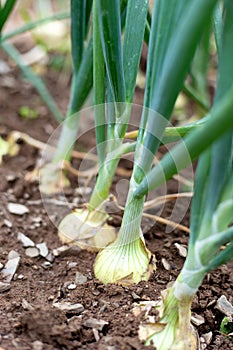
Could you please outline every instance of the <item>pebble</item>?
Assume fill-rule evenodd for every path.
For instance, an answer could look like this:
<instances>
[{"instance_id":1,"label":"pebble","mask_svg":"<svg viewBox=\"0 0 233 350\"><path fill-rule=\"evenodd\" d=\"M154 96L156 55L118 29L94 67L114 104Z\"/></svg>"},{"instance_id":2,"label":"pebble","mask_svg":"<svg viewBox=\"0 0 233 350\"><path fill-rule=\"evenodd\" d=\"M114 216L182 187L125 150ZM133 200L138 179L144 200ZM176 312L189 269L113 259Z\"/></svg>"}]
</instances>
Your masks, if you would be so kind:
<instances>
[{"instance_id":1,"label":"pebble","mask_svg":"<svg viewBox=\"0 0 233 350\"><path fill-rule=\"evenodd\" d=\"M70 269L75 267L79 264L76 262L69 262L68 265L69 270Z\"/></svg>"},{"instance_id":2,"label":"pebble","mask_svg":"<svg viewBox=\"0 0 233 350\"><path fill-rule=\"evenodd\" d=\"M8 210L11 214L20 215L20 216L25 214L28 213L29 213L29 209L24 205L15 203L8 203L7 208Z\"/></svg>"},{"instance_id":3,"label":"pebble","mask_svg":"<svg viewBox=\"0 0 233 350\"><path fill-rule=\"evenodd\" d=\"M33 247L28 247L25 251L25 253L27 256L32 258L37 257L41 254L40 253L38 249L39 248Z\"/></svg>"},{"instance_id":4,"label":"pebble","mask_svg":"<svg viewBox=\"0 0 233 350\"><path fill-rule=\"evenodd\" d=\"M93 328L97 330L102 331L102 330L104 326L109 324L109 322L100 319L100 320L94 318L90 318L90 319L85 320L83 323L84 326L88 328Z\"/></svg>"},{"instance_id":5,"label":"pebble","mask_svg":"<svg viewBox=\"0 0 233 350\"><path fill-rule=\"evenodd\" d=\"M17 278L20 280L23 280L25 276L23 274L19 274Z\"/></svg>"},{"instance_id":6,"label":"pebble","mask_svg":"<svg viewBox=\"0 0 233 350\"><path fill-rule=\"evenodd\" d=\"M78 271L76 272L75 283L80 284L85 284L87 281L87 277Z\"/></svg>"},{"instance_id":7,"label":"pebble","mask_svg":"<svg viewBox=\"0 0 233 350\"><path fill-rule=\"evenodd\" d=\"M52 267L52 265L49 261L45 261L45 262L41 264L41 267L45 269L48 269Z\"/></svg>"},{"instance_id":8,"label":"pebble","mask_svg":"<svg viewBox=\"0 0 233 350\"><path fill-rule=\"evenodd\" d=\"M18 257L12 258L8 260L1 272L5 282L9 283L13 278L16 271L18 267L20 259L19 255Z\"/></svg>"},{"instance_id":9,"label":"pebble","mask_svg":"<svg viewBox=\"0 0 233 350\"><path fill-rule=\"evenodd\" d=\"M175 245L175 246L178 250L181 257L186 257L187 255L187 248L185 246L178 243L173 244Z\"/></svg>"},{"instance_id":10,"label":"pebble","mask_svg":"<svg viewBox=\"0 0 233 350\"><path fill-rule=\"evenodd\" d=\"M11 287L9 283L6 283L0 282L0 293L3 292L10 290Z\"/></svg>"},{"instance_id":11,"label":"pebble","mask_svg":"<svg viewBox=\"0 0 233 350\"><path fill-rule=\"evenodd\" d=\"M33 342L32 345L32 349L35 350L43 350L44 346L42 342L38 340L37 340Z\"/></svg>"},{"instance_id":12,"label":"pebble","mask_svg":"<svg viewBox=\"0 0 233 350\"><path fill-rule=\"evenodd\" d=\"M10 174L6 176L6 180L9 182L11 182L15 181L17 177L16 176L15 174Z\"/></svg>"},{"instance_id":13,"label":"pebble","mask_svg":"<svg viewBox=\"0 0 233 350\"><path fill-rule=\"evenodd\" d=\"M61 310L62 311L69 312L73 312L80 313L84 311L84 306L81 304L77 303L73 304L69 302L57 302L53 303L53 306Z\"/></svg>"},{"instance_id":14,"label":"pebble","mask_svg":"<svg viewBox=\"0 0 233 350\"><path fill-rule=\"evenodd\" d=\"M73 290L77 288L77 285L74 283L72 283L68 285L67 288L69 290Z\"/></svg>"},{"instance_id":15,"label":"pebble","mask_svg":"<svg viewBox=\"0 0 233 350\"><path fill-rule=\"evenodd\" d=\"M0 271L2 269L4 265L1 263L0 264Z\"/></svg>"},{"instance_id":16,"label":"pebble","mask_svg":"<svg viewBox=\"0 0 233 350\"><path fill-rule=\"evenodd\" d=\"M47 259L51 264L54 260L54 257L52 253L50 251L46 257L46 261Z\"/></svg>"},{"instance_id":17,"label":"pebble","mask_svg":"<svg viewBox=\"0 0 233 350\"><path fill-rule=\"evenodd\" d=\"M225 315L228 316L232 316L233 314L233 307L231 303L230 303L224 295L222 295L217 301L217 303L215 307L217 309Z\"/></svg>"},{"instance_id":18,"label":"pebble","mask_svg":"<svg viewBox=\"0 0 233 350\"><path fill-rule=\"evenodd\" d=\"M142 298L134 292L132 292L132 296L134 300L139 300Z\"/></svg>"},{"instance_id":19,"label":"pebble","mask_svg":"<svg viewBox=\"0 0 233 350\"><path fill-rule=\"evenodd\" d=\"M24 234L20 232L18 233L18 237L17 237L19 241L24 245L22 246L26 248L29 247L34 247L35 245L35 243L28 237Z\"/></svg>"},{"instance_id":20,"label":"pebble","mask_svg":"<svg viewBox=\"0 0 233 350\"><path fill-rule=\"evenodd\" d=\"M9 220L5 219L4 218L3 224L9 228L12 228L12 224Z\"/></svg>"},{"instance_id":21,"label":"pebble","mask_svg":"<svg viewBox=\"0 0 233 350\"><path fill-rule=\"evenodd\" d=\"M15 259L13 258L18 258L19 257L19 253L16 251L15 250L11 250L8 254L8 260Z\"/></svg>"},{"instance_id":22,"label":"pebble","mask_svg":"<svg viewBox=\"0 0 233 350\"><path fill-rule=\"evenodd\" d=\"M162 258L161 261L164 267L167 271L171 270L171 266L168 261L164 258Z\"/></svg>"},{"instance_id":23,"label":"pebble","mask_svg":"<svg viewBox=\"0 0 233 350\"><path fill-rule=\"evenodd\" d=\"M197 326L201 326L200 325L205 323L205 321L204 317L201 316L197 314L193 314L191 318L192 323Z\"/></svg>"},{"instance_id":24,"label":"pebble","mask_svg":"<svg viewBox=\"0 0 233 350\"><path fill-rule=\"evenodd\" d=\"M45 258L49 253L47 246L45 242L37 244L36 245L36 246L39 250L41 256Z\"/></svg>"},{"instance_id":25,"label":"pebble","mask_svg":"<svg viewBox=\"0 0 233 350\"><path fill-rule=\"evenodd\" d=\"M24 310L30 310L30 311L34 310L33 306L25 299L23 297L22 302L22 306Z\"/></svg>"}]
</instances>

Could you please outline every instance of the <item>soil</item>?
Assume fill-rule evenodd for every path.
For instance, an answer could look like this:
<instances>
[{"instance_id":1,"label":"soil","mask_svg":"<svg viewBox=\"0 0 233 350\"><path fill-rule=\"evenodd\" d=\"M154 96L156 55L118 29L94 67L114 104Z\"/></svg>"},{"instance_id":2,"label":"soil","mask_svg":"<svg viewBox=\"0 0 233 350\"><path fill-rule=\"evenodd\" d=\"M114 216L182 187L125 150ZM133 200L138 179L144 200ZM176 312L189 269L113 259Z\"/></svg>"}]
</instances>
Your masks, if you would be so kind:
<instances>
[{"instance_id":1,"label":"soil","mask_svg":"<svg viewBox=\"0 0 233 350\"><path fill-rule=\"evenodd\" d=\"M20 153L15 157L5 156L0 167L0 263L5 264L10 251L15 250L20 256L20 263L8 290L0 294L0 350L16 349L25 350L29 349L40 350L65 349L132 350L155 349L151 347L145 347L138 337L138 329L145 315L134 316L133 309L136 303L158 299L161 290L165 289L168 283L175 280L184 262L182 257L174 244L178 243L187 246L188 234L177 229L166 234L164 225L157 222L142 224L147 246L156 257L158 267L148 282L142 282L137 285L125 287L117 285L104 285L94 278L93 265L95 254L75 248L62 252L49 263L44 257L31 258L27 256L22 244L17 238L20 231L37 243L45 242L50 252L62 245L57 235L57 229L51 222L43 205L37 182L29 182L25 180L25 175L34 168L40 155L37 149L20 141ZM46 142L51 132L57 125L30 84L22 79L21 73L12 65L10 73L0 77L0 135L6 137L12 129L22 131L39 140ZM216 307L216 300L223 295L232 303L233 299L233 261L207 275L192 304L192 313L203 317L204 323L197 327L199 337L212 331L212 339L206 348L212 350L233 350L233 338L220 333L220 324L224 316ZM65 112L67 106L69 87L59 86L55 71L47 71L44 79L63 112ZM32 120L24 120L18 113L19 108L24 105L39 109L39 118ZM6 209L9 202L24 204L30 211L22 216L12 214ZM83 307L81 311L62 311L53 306L55 302L80 303ZM71 176L73 190L67 191L66 197L71 203L76 197L74 189L76 178ZM164 217L169 216L172 210L172 204L168 203L160 214ZM83 284L74 285L77 271L85 276ZM173 180L168 183L168 193L176 192L177 182ZM115 227L120 227L122 212L113 215ZM187 227L189 223L189 211L187 210L181 223ZM90 138L86 137L82 146L84 149L88 146ZM0 58L7 60L1 52ZM118 177L114 185L120 180ZM164 266L169 266L168 271ZM140 100L140 90L138 94Z\"/></svg>"}]
</instances>

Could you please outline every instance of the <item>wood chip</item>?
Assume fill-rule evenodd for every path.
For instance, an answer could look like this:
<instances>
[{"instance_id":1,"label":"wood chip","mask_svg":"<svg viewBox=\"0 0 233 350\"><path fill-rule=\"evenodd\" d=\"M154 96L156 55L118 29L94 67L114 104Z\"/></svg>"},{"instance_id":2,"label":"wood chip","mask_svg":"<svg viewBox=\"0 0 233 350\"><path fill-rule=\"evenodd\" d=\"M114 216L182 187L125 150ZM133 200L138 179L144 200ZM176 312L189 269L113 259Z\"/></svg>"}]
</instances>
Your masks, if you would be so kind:
<instances>
[{"instance_id":1,"label":"wood chip","mask_svg":"<svg viewBox=\"0 0 233 350\"><path fill-rule=\"evenodd\" d=\"M225 315L228 316L232 316L233 314L233 307L231 303L230 303L224 295L222 295L217 301L217 303L215 307L217 309Z\"/></svg>"},{"instance_id":2,"label":"wood chip","mask_svg":"<svg viewBox=\"0 0 233 350\"><path fill-rule=\"evenodd\" d=\"M24 205L15 203L8 203L7 208L8 210L11 214L20 215L20 216L25 214L28 213L29 213L29 209Z\"/></svg>"},{"instance_id":3,"label":"wood chip","mask_svg":"<svg viewBox=\"0 0 233 350\"><path fill-rule=\"evenodd\" d=\"M41 256L45 258L47 257L45 256L47 256L49 252L47 246L45 242L37 244L36 245L36 246L39 250Z\"/></svg>"},{"instance_id":4,"label":"wood chip","mask_svg":"<svg viewBox=\"0 0 233 350\"><path fill-rule=\"evenodd\" d=\"M17 269L20 261L20 257L19 256L12 259L8 260L3 270L1 271L4 281L5 282L9 283L12 280Z\"/></svg>"},{"instance_id":5,"label":"wood chip","mask_svg":"<svg viewBox=\"0 0 233 350\"><path fill-rule=\"evenodd\" d=\"M181 257L186 257L187 255L187 248L185 246L178 243L174 243L175 246L178 250Z\"/></svg>"},{"instance_id":6,"label":"wood chip","mask_svg":"<svg viewBox=\"0 0 233 350\"><path fill-rule=\"evenodd\" d=\"M11 286L9 283L6 283L0 282L0 293L10 290Z\"/></svg>"},{"instance_id":7,"label":"wood chip","mask_svg":"<svg viewBox=\"0 0 233 350\"><path fill-rule=\"evenodd\" d=\"M26 248L29 247L34 247L35 245L35 244L29 237L24 234L20 232L18 233L18 237L17 237L19 241L24 245L22 246Z\"/></svg>"},{"instance_id":8,"label":"wood chip","mask_svg":"<svg viewBox=\"0 0 233 350\"><path fill-rule=\"evenodd\" d=\"M27 256L32 258L37 257L40 255L39 249L35 247L28 247L25 251L25 253Z\"/></svg>"},{"instance_id":9,"label":"wood chip","mask_svg":"<svg viewBox=\"0 0 233 350\"><path fill-rule=\"evenodd\" d=\"M77 303L73 304L69 302L57 302L53 303L53 306L61 310L62 311L67 312L71 312L80 313L84 311L84 308L82 304Z\"/></svg>"},{"instance_id":10,"label":"wood chip","mask_svg":"<svg viewBox=\"0 0 233 350\"><path fill-rule=\"evenodd\" d=\"M85 320L83 323L84 326L88 328L92 328L97 330L102 331L102 330L104 326L109 324L109 322L100 319L100 320L94 318L90 318L90 319Z\"/></svg>"}]
</instances>

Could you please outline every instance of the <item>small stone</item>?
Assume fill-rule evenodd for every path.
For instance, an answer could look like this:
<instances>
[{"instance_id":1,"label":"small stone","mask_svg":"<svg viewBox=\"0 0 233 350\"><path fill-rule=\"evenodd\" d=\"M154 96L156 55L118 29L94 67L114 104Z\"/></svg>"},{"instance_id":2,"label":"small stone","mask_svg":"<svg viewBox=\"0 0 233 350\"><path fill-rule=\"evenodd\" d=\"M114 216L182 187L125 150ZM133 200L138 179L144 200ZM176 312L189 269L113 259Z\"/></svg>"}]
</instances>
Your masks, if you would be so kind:
<instances>
[{"instance_id":1,"label":"small stone","mask_svg":"<svg viewBox=\"0 0 233 350\"><path fill-rule=\"evenodd\" d=\"M85 320L83 323L84 326L88 328L93 328L97 330L102 331L102 330L104 326L109 324L109 322L105 321L100 319L100 320L94 318L90 318L90 319Z\"/></svg>"},{"instance_id":2,"label":"small stone","mask_svg":"<svg viewBox=\"0 0 233 350\"><path fill-rule=\"evenodd\" d=\"M5 219L4 218L3 224L9 228L12 228L12 224L9 220Z\"/></svg>"},{"instance_id":3,"label":"small stone","mask_svg":"<svg viewBox=\"0 0 233 350\"><path fill-rule=\"evenodd\" d=\"M161 261L164 267L167 271L171 270L171 266L168 261L164 258L162 258Z\"/></svg>"},{"instance_id":4,"label":"small stone","mask_svg":"<svg viewBox=\"0 0 233 350\"><path fill-rule=\"evenodd\" d=\"M13 278L16 271L18 267L20 259L19 255L18 257L13 258L7 261L7 262L4 268L1 272L5 282L9 283Z\"/></svg>"},{"instance_id":5,"label":"small stone","mask_svg":"<svg viewBox=\"0 0 233 350\"><path fill-rule=\"evenodd\" d=\"M8 74L11 70L11 69L7 62L6 62L2 60L0 60L0 74L3 75Z\"/></svg>"},{"instance_id":6,"label":"small stone","mask_svg":"<svg viewBox=\"0 0 233 350\"><path fill-rule=\"evenodd\" d=\"M36 245L36 246L39 250L41 256L45 258L48 254L49 252L47 246L45 242L37 244Z\"/></svg>"},{"instance_id":7,"label":"small stone","mask_svg":"<svg viewBox=\"0 0 233 350\"><path fill-rule=\"evenodd\" d=\"M32 258L37 257L41 254L40 253L38 249L39 248L33 247L28 247L25 251L25 253L27 256Z\"/></svg>"},{"instance_id":8,"label":"small stone","mask_svg":"<svg viewBox=\"0 0 233 350\"><path fill-rule=\"evenodd\" d=\"M54 257L52 253L50 251L46 257L46 261L47 259L51 264L54 260Z\"/></svg>"},{"instance_id":9,"label":"small stone","mask_svg":"<svg viewBox=\"0 0 233 350\"><path fill-rule=\"evenodd\" d=\"M53 254L55 257L59 256L63 253L67 251L69 248L69 246L64 245L55 249L53 249Z\"/></svg>"},{"instance_id":10,"label":"small stone","mask_svg":"<svg viewBox=\"0 0 233 350\"><path fill-rule=\"evenodd\" d=\"M23 274L19 274L17 278L17 279L22 280L23 280L25 276Z\"/></svg>"},{"instance_id":11,"label":"small stone","mask_svg":"<svg viewBox=\"0 0 233 350\"><path fill-rule=\"evenodd\" d=\"M77 288L77 285L74 283L72 283L68 285L67 288L69 290L73 290Z\"/></svg>"},{"instance_id":12,"label":"small stone","mask_svg":"<svg viewBox=\"0 0 233 350\"><path fill-rule=\"evenodd\" d=\"M0 271L4 266L1 262L0 265Z\"/></svg>"},{"instance_id":13,"label":"small stone","mask_svg":"<svg viewBox=\"0 0 233 350\"><path fill-rule=\"evenodd\" d=\"M213 334L210 330L210 332L203 334L202 333L202 337L204 338L206 344L209 345L211 342L213 335Z\"/></svg>"},{"instance_id":14,"label":"small stone","mask_svg":"<svg viewBox=\"0 0 233 350\"><path fill-rule=\"evenodd\" d=\"M200 326L200 325L205 323L205 321L204 317L201 316L197 314L192 314L191 320L194 325L199 326Z\"/></svg>"},{"instance_id":15,"label":"small stone","mask_svg":"<svg viewBox=\"0 0 233 350\"><path fill-rule=\"evenodd\" d=\"M132 292L132 296L134 300L139 300L142 298L135 293L136 292Z\"/></svg>"},{"instance_id":16,"label":"small stone","mask_svg":"<svg viewBox=\"0 0 233 350\"><path fill-rule=\"evenodd\" d=\"M13 258L18 258L19 257L19 253L16 251L15 250L11 250L8 254L8 260L15 259Z\"/></svg>"},{"instance_id":17,"label":"small stone","mask_svg":"<svg viewBox=\"0 0 233 350\"><path fill-rule=\"evenodd\" d=\"M29 213L29 209L24 205L15 203L8 203L7 208L8 210L11 214L20 215L20 216L25 214L28 213Z\"/></svg>"},{"instance_id":18,"label":"small stone","mask_svg":"<svg viewBox=\"0 0 233 350\"><path fill-rule=\"evenodd\" d=\"M42 342L38 340L37 340L33 342L32 345L32 349L35 350L43 350L44 346Z\"/></svg>"},{"instance_id":19,"label":"small stone","mask_svg":"<svg viewBox=\"0 0 233 350\"><path fill-rule=\"evenodd\" d=\"M69 270L70 269L75 267L79 264L76 262L69 262L68 265Z\"/></svg>"},{"instance_id":20,"label":"small stone","mask_svg":"<svg viewBox=\"0 0 233 350\"><path fill-rule=\"evenodd\" d=\"M82 249L77 246L68 246L68 249L65 250L59 254L62 257L79 256L81 250Z\"/></svg>"},{"instance_id":21,"label":"small stone","mask_svg":"<svg viewBox=\"0 0 233 350\"><path fill-rule=\"evenodd\" d=\"M29 247L34 247L35 245L33 241L28 237L24 234L20 232L18 233L18 237L17 237L19 241L24 245L22 246L26 248Z\"/></svg>"},{"instance_id":22,"label":"small stone","mask_svg":"<svg viewBox=\"0 0 233 350\"><path fill-rule=\"evenodd\" d=\"M10 290L11 287L9 283L6 283L0 282L0 293L3 292Z\"/></svg>"},{"instance_id":23,"label":"small stone","mask_svg":"<svg viewBox=\"0 0 233 350\"><path fill-rule=\"evenodd\" d=\"M8 182L12 182L16 180L16 178L17 178L15 174L10 174L8 175L7 175L6 179Z\"/></svg>"},{"instance_id":24,"label":"small stone","mask_svg":"<svg viewBox=\"0 0 233 350\"><path fill-rule=\"evenodd\" d=\"M232 316L233 314L233 307L231 303L230 303L224 295L222 295L217 301L217 303L215 307L217 309L225 315L228 316Z\"/></svg>"},{"instance_id":25,"label":"small stone","mask_svg":"<svg viewBox=\"0 0 233 350\"><path fill-rule=\"evenodd\" d=\"M53 303L53 306L61 310L62 311L67 312L71 312L80 313L84 311L84 308L82 304L77 303L73 304L69 302L55 302L57 303Z\"/></svg>"},{"instance_id":26,"label":"small stone","mask_svg":"<svg viewBox=\"0 0 233 350\"><path fill-rule=\"evenodd\" d=\"M97 329L93 328L93 330L92 330L96 341L97 343L100 339L99 333Z\"/></svg>"},{"instance_id":27,"label":"small stone","mask_svg":"<svg viewBox=\"0 0 233 350\"><path fill-rule=\"evenodd\" d=\"M22 306L24 310L30 310L30 311L34 310L33 306L25 299L23 297L22 302Z\"/></svg>"},{"instance_id":28,"label":"small stone","mask_svg":"<svg viewBox=\"0 0 233 350\"><path fill-rule=\"evenodd\" d=\"M175 246L178 250L181 257L186 257L187 255L187 248L185 246L178 243L173 244L175 245Z\"/></svg>"},{"instance_id":29,"label":"small stone","mask_svg":"<svg viewBox=\"0 0 233 350\"><path fill-rule=\"evenodd\" d=\"M75 283L78 284L85 284L87 281L87 277L78 271L76 272Z\"/></svg>"},{"instance_id":30,"label":"small stone","mask_svg":"<svg viewBox=\"0 0 233 350\"><path fill-rule=\"evenodd\" d=\"M45 261L45 262L41 264L41 267L45 269L48 269L52 267L52 265L49 261Z\"/></svg>"},{"instance_id":31,"label":"small stone","mask_svg":"<svg viewBox=\"0 0 233 350\"><path fill-rule=\"evenodd\" d=\"M42 218L40 217L36 217L31 220L35 223L41 223L42 222Z\"/></svg>"}]
</instances>

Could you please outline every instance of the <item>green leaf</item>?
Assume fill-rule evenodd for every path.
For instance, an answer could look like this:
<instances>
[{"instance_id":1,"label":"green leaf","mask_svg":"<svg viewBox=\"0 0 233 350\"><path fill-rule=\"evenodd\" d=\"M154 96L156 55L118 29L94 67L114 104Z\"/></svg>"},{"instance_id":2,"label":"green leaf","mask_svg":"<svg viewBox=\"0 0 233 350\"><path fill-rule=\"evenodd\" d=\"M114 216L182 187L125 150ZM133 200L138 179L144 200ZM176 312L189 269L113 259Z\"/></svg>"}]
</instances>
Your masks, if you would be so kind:
<instances>
[{"instance_id":1,"label":"green leaf","mask_svg":"<svg viewBox=\"0 0 233 350\"><path fill-rule=\"evenodd\" d=\"M1 9L0 18L0 34L2 31L3 27L12 11L15 5L16 1L17 0L6 0L4 7Z\"/></svg>"},{"instance_id":2,"label":"green leaf","mask_svg":"<svg viewBox=\"0 0 233 350\"><path fill-rule=\"evenodd\" d=\"M114 102L125 102L125 84L123 66L123 58L121 40L121 25L120 6L120 2L117 0L108 1L102 0L97 0L99 21L102 45L106 68L111 90L114 97Z\"/></svg>"},{"instance_id":3,"label":"green leaf","mask_svg":"<svg viewBox=\"0 0 233 350\"><path fill-rule=\"evenodd\" d=\"M84 49L84 44L86 33L86 0L80 1L75 0L71 0L70 2L71 30L71 39L72 57L74 73L77 74L79 67L81 63Z\"/></svg>"},{"instance_id":4,"label":"green leaf","mask_svg":"<svg viewBox=\"0 0 233 350\"><path fill-rule=\"evenodd\" d=\"M197 239L199 231L198 229L200 226L202 218L204 212L204 208L205 202L204 204L203 198L205 198L207 186L208 186L208 179L210 163L210 149L207 149L202 155L198 161L198 165L195 176L194 189L194 195L192 201L190 221L190 229L191 233L190 238L190 244L193 245Z\"/></svg>"},{"instance_id":5,"label":"green leaf","mask_svg":"<svg viewBox=\"0 0 233 350\"><path fill-rule=\"evenodd\" d=\"M106 137L105 122L106 124L105 117L105 73L104 60L101 43L100 32L96 2L96 0L94 0L93 26L94 51L93 54L93 69L94 91L94 98L95 120L95 125L96 141L98 156L98 161L99 167L101 167L105 157L105 143Z\"/></svg>"},{"instance_id":6,"label":"green leaf","mask_svg":"<svg viewBox=\"0 0 233 350\"><path fill-rule=\"evenodd\" d=\"M229 130L233 130L233 119L232 115L233 105L233 88L232 86L228 93L218 103L215 108L211 113L211 117L202 127L197 130L195 130L188 135L180 142L169 151L161 160L158 166L155 166L137 188L135 192L135 197L141 197L159 186L174 175L187 166L219 137Z\"/></svg>"},{"instance_id":7,"label":"green leaf","mask_svg":"<svg viewBox=\"0 0 233 350\"><path fill-rule=\"evenodd\" d=\"M223 27L222 14L221 5L218 3L216 6L216 7L213 14L213 23L214 33L217 50L218 54L221 50L222 44L222 31Z\"/></svg>"},{"instance_id":8,"label":"green leaf","mask_svg":"<svg viewBox=\"0 0 233 350\"><path fill-rule=\"evenodd\" d=\"M124 35L123 57L124 71L125 84L126 94L126 101L130 103L132 102L136 81L136 80L141 53L145 29L147 13L148 13L148 0L128 0L127 9L126 21ZM135 17L137 20L137 25L135 25Z\"/></svg>"},{"instance_id":9,"label":"green leaf","mask_svg":"<svg viewBox=\"0 0 233 350\"><path fill-rule=\"evenodd\" d=\"M77 76L74 77L72 87L69 106L66 118L62 127L62 131L60 136L55 154L53 160L57 162L65 159L69 161L73 145L76 139L78 128L79 116L80 116L79 112L89 93L93 84L93 38L91 38L87 48L84 53L82 61L80 67L78 71Z\"/></svg>"},{"instance_id":10,"label":"green leaf","mask_svg":"<svg viewBox=\"0 0 233 350\"><path fill-rule=\"evenodd\" d=\"M233 240L226 248L219 252L217 256L211 261L206 269L206 272L208 272L219 267L220 266L226 263L231 259L233 258Z\"/></svg>"}]
</instances>

